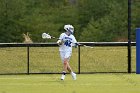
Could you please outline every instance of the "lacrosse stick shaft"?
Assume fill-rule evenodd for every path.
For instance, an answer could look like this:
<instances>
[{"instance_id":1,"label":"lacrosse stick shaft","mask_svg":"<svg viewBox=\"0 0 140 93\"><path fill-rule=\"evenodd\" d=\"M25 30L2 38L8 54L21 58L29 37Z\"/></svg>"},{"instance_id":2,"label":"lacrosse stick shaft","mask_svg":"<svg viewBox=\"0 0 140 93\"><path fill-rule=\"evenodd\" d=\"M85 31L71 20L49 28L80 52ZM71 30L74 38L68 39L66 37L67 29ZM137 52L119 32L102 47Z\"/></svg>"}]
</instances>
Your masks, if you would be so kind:
<instances>
[{"instance_id":1,"label":"lacrosse stick shaft","mask_svg":"<svg viewBox=\"0 0 140 93\"><path fill-rule=\"evenodd\" d=\"M83 46L89 48L94 48L92 46L88 46L83 44L78 44L79 46Z\"/></svg>"},{"instance_id":2,"label":"lacrosse stick shaft","mask_svg":"<svg viewBox=\"0 0 140 93\"><path fill-rule=\"evenodd\" d=\"M56 39L59 40L59 38L57 38L46 33L41 34L43 35L42 37L44 36L45 39ZM78 46L84 46L84 47L93 48L92 46L88 46L84 44L80 44L80 43L74 43L77 44ZM64 43L65 41L62 42ZM43 34L44 34L44 35Z\"/></svg>"}]
</instances>

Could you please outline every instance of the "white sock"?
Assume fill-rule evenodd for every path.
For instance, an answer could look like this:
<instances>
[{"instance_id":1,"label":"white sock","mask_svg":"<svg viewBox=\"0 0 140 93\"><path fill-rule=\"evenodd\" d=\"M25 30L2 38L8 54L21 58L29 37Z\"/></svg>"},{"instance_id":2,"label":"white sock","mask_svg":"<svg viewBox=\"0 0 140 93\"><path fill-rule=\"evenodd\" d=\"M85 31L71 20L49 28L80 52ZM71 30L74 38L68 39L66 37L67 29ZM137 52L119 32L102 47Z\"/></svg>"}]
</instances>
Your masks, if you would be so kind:
<instances>
[{"instance_id":1,"label":"white sock","mask_svg":"<svg viewBox=\"0 0 140 93\"><path fill-rule=\"evenodd\" d=\"M74 72L71 72L71 74L74 74Z\"/></svg>"}]
</instances>

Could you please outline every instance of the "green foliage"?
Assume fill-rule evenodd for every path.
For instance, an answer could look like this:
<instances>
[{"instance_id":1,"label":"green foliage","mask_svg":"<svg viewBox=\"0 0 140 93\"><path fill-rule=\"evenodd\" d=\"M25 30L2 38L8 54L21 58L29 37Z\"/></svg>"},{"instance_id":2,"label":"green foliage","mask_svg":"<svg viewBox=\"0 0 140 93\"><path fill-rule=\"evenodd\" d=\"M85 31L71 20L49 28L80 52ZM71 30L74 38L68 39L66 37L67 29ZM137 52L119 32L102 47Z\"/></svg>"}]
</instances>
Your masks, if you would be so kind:
<instances>
[{"instance_id":1,"label":"green foliage","mask_svg":"<svg viewBox=\"0 0 140 93\"><path fill-rule=\"evenodd\" d=\"M107 4L109 5L107 6L109 10L109 12L100 18L98 19L92 18L85 29L84 29L82 34L81 35L80 40L83 41L115 41L117 37L118 38L127 38L127 15L126 10L125 10L127 6L127 2L123 3L125 4L120 4L115 1L113 1ZM118 7L120 8L115 8ZM83 38L84 37L86 38Z\"/></svg>"},{"instance_id":2,"label":"green foliage","mask_svg":"<svg viewBox=\"0 0 140 93\"><path fill-rule=\"evenodd\" d=\"M75 35L78 41L118 41L123 38L123 39L127 40L127 15L128 11L127 0L0 0L0 33L1 37L0 38L0 42L23 42L23 39L22 34L28 32L31 34L31 38L32 38L34 42L43 42L41 35L43 32L47 32L57 37L59 37L60 33L64 32L63 28L64 24L70 24L74 25L75 29ZM132 5L132 31L132 40L136 41L135 40L135 28L139 26L140 22L138 19L140 18L139 15L139 9L140 3L133 0ZM55 40L50 40L47 42L51 42Z\"/></svg>"}]
</instances>

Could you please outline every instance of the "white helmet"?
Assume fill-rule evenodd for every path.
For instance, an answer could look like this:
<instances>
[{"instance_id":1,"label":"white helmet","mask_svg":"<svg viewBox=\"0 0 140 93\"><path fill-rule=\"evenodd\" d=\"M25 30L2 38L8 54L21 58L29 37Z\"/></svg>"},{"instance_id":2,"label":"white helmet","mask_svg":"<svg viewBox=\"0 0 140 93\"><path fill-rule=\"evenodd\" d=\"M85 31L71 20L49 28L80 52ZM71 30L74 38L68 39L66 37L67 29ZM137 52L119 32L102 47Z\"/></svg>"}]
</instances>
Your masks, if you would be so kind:
<instances>
[{"instance_id":1,"label":"white helmet","mask_svg":"<svg viewBox=\"0 0 140 93\"><path fill-rule=\"evenodd\" d=\"M74 27L72 25L68 24L69 25L64 25L64 29L72 34L74 33Z\"/></svg>"}]
</instances>

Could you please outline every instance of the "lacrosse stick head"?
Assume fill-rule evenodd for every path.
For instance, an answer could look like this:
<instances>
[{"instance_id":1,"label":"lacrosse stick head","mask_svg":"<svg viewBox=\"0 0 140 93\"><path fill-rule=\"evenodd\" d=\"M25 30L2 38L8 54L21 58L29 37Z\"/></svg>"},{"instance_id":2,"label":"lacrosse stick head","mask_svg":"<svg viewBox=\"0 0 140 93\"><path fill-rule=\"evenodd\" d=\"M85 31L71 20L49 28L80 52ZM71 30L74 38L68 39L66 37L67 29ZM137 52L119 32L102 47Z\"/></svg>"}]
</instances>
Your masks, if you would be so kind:
<instances>
[{"instance_id":1,"label":"lacrosse stick head","mask_svg":"<svg viewBox=\"0 0 140 93\"><path fill-rule=\"evenodd\" d=\"M50 35L46 33L42 33L42 38L45 39L51 39L51 36Z\"/></svg>"}]
</instances>

